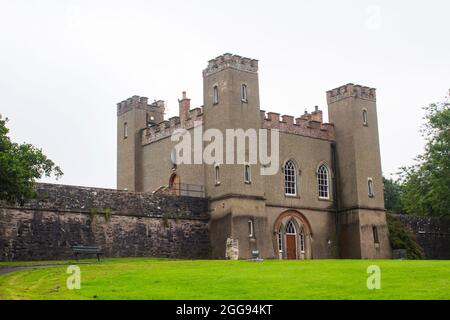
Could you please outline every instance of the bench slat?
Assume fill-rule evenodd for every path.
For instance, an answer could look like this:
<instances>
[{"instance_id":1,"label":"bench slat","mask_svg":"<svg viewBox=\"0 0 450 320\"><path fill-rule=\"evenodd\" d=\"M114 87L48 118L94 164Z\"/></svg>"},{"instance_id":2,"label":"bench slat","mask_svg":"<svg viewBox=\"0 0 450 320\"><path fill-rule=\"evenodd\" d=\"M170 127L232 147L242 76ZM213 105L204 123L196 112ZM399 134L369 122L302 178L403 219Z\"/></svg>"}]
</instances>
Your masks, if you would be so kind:
<instances>
[{"instance_id":1,"label":"bench slat","mask_svg":"<svg viewBox=\"0 0 450 320\"><path fill-rule=\"evenodd\" d=\"M73 246L71 247L72 251L76 254L77 257L77 254L96 254L99 262L100 260L100 255L104 253L101 248L102 247L94 246Z\"/></svg>"}]
</instances>

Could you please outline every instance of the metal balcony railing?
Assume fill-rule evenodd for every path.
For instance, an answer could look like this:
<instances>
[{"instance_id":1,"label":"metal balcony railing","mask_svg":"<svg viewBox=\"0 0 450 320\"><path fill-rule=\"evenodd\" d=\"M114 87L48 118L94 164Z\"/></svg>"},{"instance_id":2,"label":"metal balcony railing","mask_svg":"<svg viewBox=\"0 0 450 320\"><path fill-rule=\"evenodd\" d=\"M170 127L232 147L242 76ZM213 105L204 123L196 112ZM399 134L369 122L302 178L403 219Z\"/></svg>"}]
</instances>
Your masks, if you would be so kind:
<instances>
[{"instance_id":1,"label":"metal balcony railing","mask_svg":"<svg viewBox=\"0 0 450 320\"><path fill-rule=\"evenodd\" d=\"M180 196L199 197L203 198L206 197L205 191L205 187L203 185L199 185L180 183L175 183L170 186L162 186L153 192L154 193L160 192L165 194L172 195Z\"/></svg>"}]
</instances>

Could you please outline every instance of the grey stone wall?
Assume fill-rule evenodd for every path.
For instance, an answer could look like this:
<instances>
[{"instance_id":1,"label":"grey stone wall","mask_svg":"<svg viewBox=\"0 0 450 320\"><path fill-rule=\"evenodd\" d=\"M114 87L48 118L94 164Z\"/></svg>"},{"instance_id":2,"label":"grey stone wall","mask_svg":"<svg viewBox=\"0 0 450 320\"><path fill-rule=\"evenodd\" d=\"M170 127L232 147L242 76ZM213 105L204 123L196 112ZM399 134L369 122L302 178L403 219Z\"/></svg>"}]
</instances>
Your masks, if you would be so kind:
<instances>
[{"instance_id":1,"label":"grey stone wall","mask_svg":"<svg viewBox=\"0 0 450 320\"><path fill-rule=\"evenodd\" d=\"M176 197L102 189L46 184L37 184L36 189L38 194L37 198L26 202L22 205L0 204L0 260L40 260L69 259L74 257L69 247L76 245L97 245L102 247L107 257L121 257L144 256L199 259L209 257L209 236L208 231L209 217L207 200L202 198Z\"/></svg>"},{"instance_id":2,"label":"grey stone wall","mask_svg":"<svg viewBox=\"0 0 450 320\"><path fill-rule=\"evenodd\" d=\"M421 216L399 215L394 215L403 223L411 229L415 234L418 242L424 250L426 259L450 259L450 218L426 217Z\"/></svg>"}]
</instances>

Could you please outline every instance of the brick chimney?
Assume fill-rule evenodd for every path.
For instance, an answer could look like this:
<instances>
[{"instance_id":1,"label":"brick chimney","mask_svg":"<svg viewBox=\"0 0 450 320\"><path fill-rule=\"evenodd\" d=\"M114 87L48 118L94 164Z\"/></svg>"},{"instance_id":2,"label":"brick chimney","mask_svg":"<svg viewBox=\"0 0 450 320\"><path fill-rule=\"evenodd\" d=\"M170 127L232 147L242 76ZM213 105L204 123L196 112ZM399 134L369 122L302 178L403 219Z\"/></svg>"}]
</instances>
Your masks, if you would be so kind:
<instances>
[{"instance_id":1,"label":"brick chimney","mask_svg":"<svg viewBox=\"0 0 450 320\"><path fill-rule=\"evenodd\" d=\"M190 117L189 113L190 109L190 99L188 99L186 95L186 91L183 91L182 93L182 97L181 101L179 98L179 112L180 122L182 123L186 121Z\"/></svg>"},{"instance_id":2,"label":"brick chimney","mask_svg":"<svg viewBox=\"0 0 450 320\"><path fill-rule=\"evenodd\" d=\"M311 113L311 120L317 121L319 122L323 122L323 114L321 110L319 110L318 106L315 106L315 110Z\"/></svg>"}]
</instances>

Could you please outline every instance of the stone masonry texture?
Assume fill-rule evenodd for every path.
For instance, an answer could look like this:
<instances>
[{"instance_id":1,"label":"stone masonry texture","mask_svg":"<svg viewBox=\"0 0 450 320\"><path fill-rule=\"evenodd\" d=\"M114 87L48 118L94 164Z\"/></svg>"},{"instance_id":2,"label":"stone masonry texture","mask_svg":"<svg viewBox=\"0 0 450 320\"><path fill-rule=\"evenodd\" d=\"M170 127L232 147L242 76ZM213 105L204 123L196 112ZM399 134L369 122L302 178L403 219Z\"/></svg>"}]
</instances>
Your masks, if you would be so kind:
<instances>
[{"instance_id":1,"label":"stone masonry texture","mask_svg":"<svg viewBox=\"0 0 450 320\"><path fill-rule=\"evenodd\" d=\"M399 215L394 215L405 225L411 229L416 236L417 241L424 250L426 260L427 259L450 259L450 218L444 217L429 217L421 216Z\"/></svg>"},{"instance_id":2,"label":"stone masonry texture","mask_svg":"<svg viewBox=\"0 0 450 320\"><path fill-rule=\"evenodd\" d=\"M37 198L26 202L22 205L0 204L0 261L39 260L70 259L74 257L70 247L75 245L100 246L104 251L106 257L160 257L197 259L209 257L209 243L208 228L209 222L208 201L202 198L176 197L102 189L46 184L36 184Z\"/></svg>"}]
</instances>

